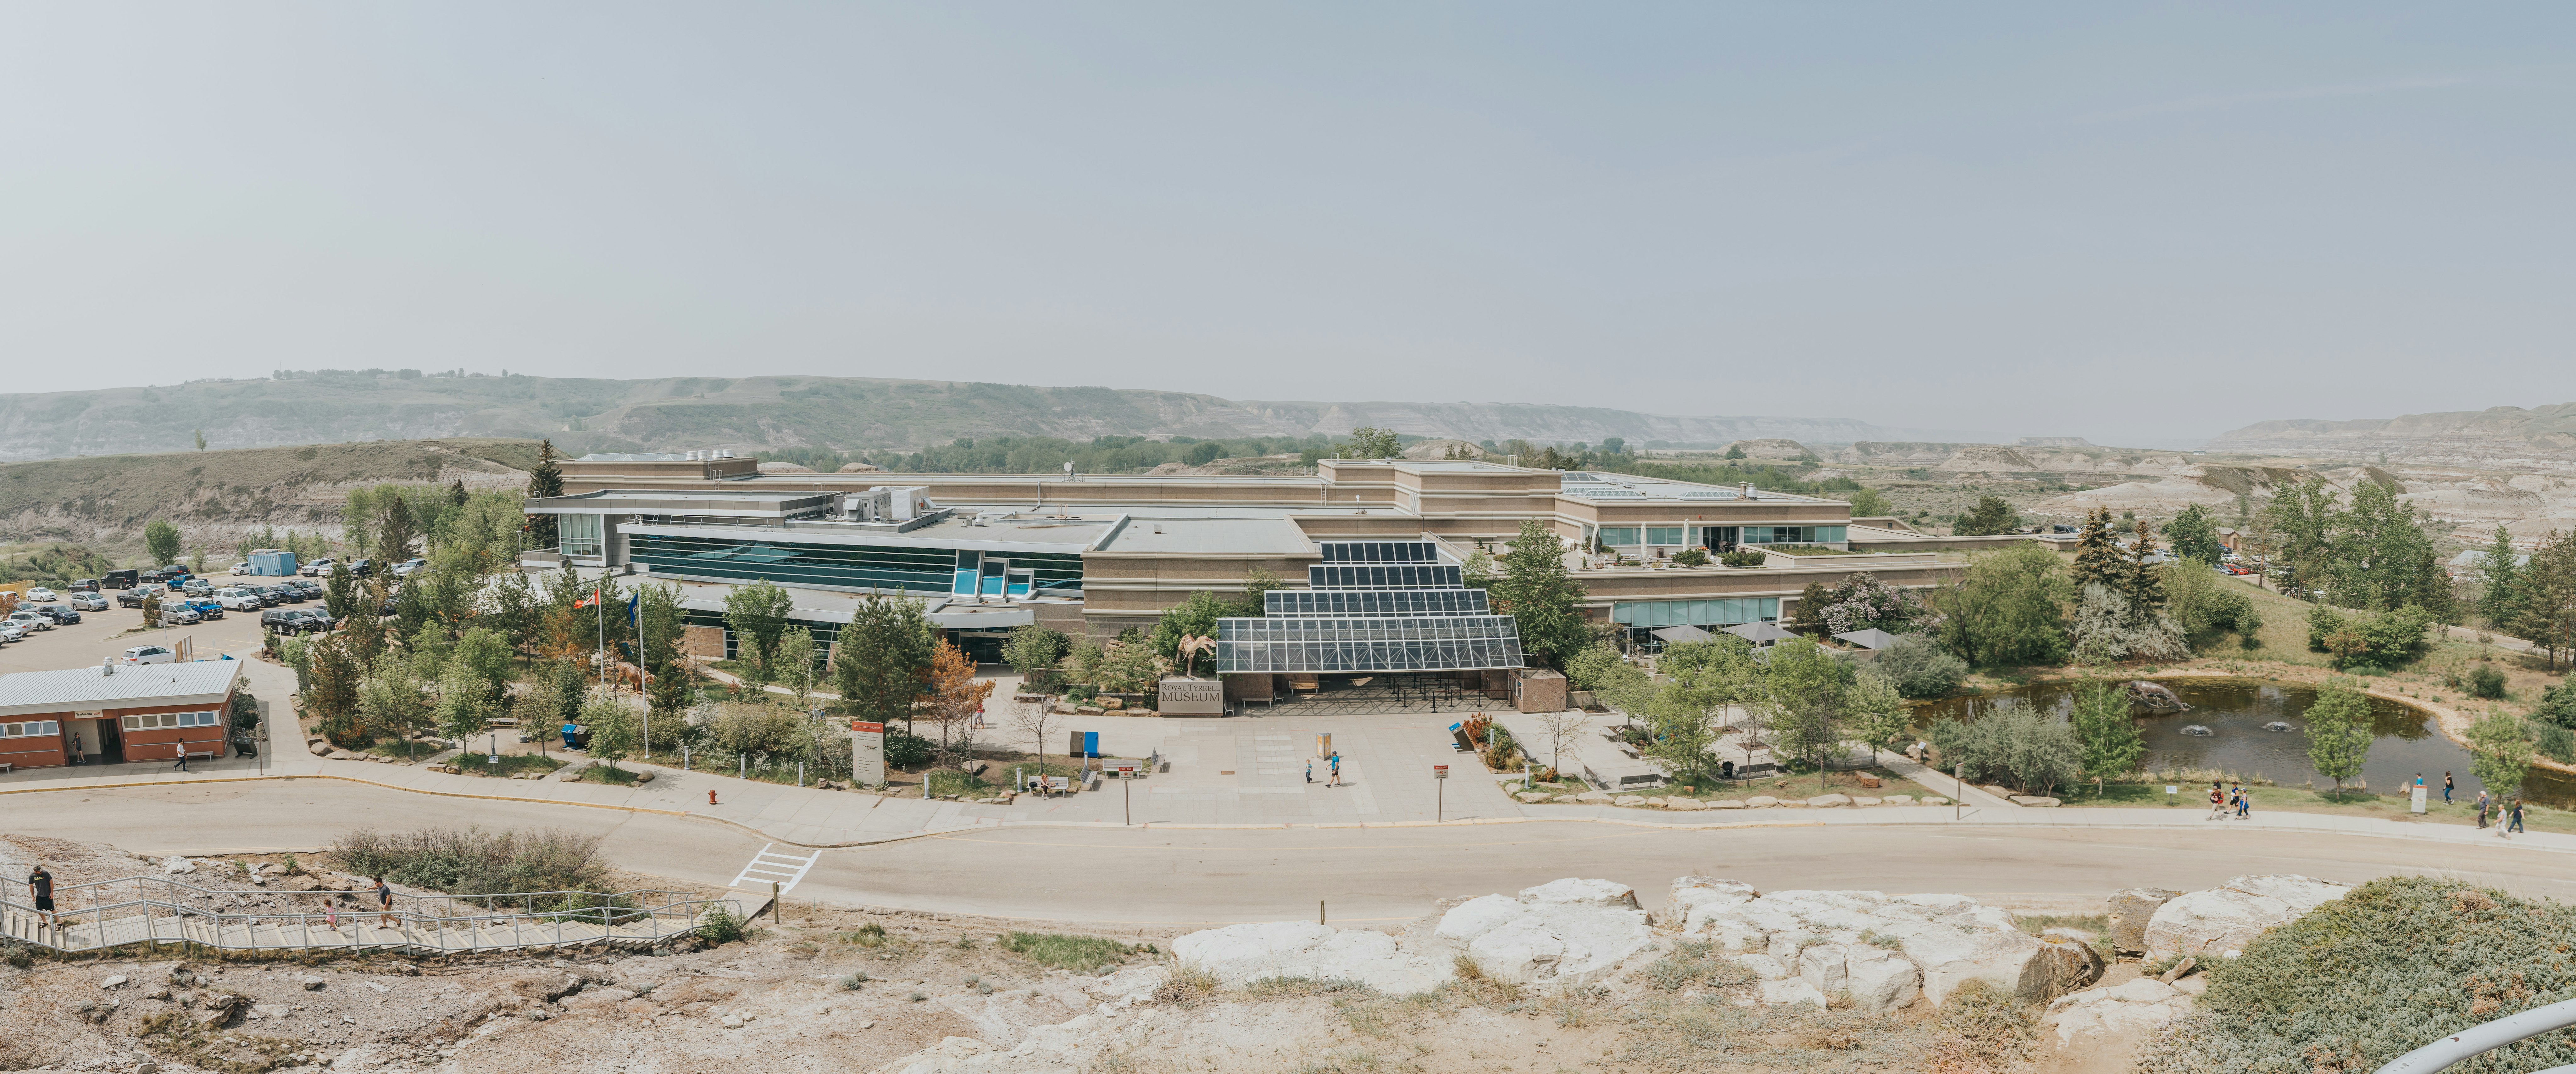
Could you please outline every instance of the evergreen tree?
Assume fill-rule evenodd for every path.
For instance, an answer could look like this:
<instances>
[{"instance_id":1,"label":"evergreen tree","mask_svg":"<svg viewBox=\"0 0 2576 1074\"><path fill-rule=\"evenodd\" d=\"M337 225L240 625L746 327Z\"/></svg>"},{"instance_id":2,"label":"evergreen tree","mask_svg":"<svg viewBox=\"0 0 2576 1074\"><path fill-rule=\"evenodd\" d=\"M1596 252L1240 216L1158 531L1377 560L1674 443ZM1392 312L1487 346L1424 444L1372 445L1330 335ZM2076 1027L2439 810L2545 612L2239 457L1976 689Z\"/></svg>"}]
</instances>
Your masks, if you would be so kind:
<instances>
[{"instance_id":1,"label":"evergreen tree","mask_svg":"<svg viewBox=\"0 0 2576 1074\"><path fill-rule=\"evenodd\" d=\"M1580 610L1588 591L1566 571L1563 543L1542 521L1527 520L1500 560L1501 574L1488 589L1491 602L1499 612L1515 616L1526 658L1534 665L1553 668L1588 645L1593 631Z\"/></svg>"},{"instance_id":2,"label":"evergreen tree","mask_svg":"<svg viewBox=\"0 0 2576 1074\"><path fill-rule=\"evenodd\" d=\"M2009 534L2019 525L2020 519L2008 503L1999 497L1987 495L1981 496L1976 506L1967 514L1961 516L1953 523L1952 534L1956 536L1976 536Z\"/></svg>"},{"instance_id":3,"label":"evergreen tree","mask_svg":"<svg viewBox=\"0 0 2576 1074\"><path fill-rule=\"evenodd\" d=\"M2226 549L2219 537L2214 521L2205 508L2198 504L2192 504L2179 513L2165 528L2167 538L2175 554L2184 559L2196 560L2203 564L2214 565L2223 561Z\"/></svg>"},{"instance_id":4,"label":"evergreen tree","mask_svg":"<svg viewBox=\"0 0 2576 1074\"><path fill-rule=\"evenodd\" d=\"M563 475L557 461L559 457L549 440L541 441L539 461L532 470L527 489L527 498L534 499L557 497L563 494ZM551 548L558 546L556 516L549 514L527 515L528 548Z\"/></svg>"},{"instance_id":5,"label":"evergreen tree","mask_svg":"<svg viewBox=\"0 0 2576 1074\"><path fill-rule=\"evenodd\" d=\"M400 494L387 497L378 545L380 554L386 562L385 569L390 569L390 565L413 558L416 536L413 516Z\"/></svg>"},{"instance_id":6,"label":"evergreen tree","mask_svg":"<svg viewBox=\"0 0 2576 1074\"><path fill-rule=\"evenodd\" d=\"M2481 588L2477 598L2478 612L2491 627L2505 628L2519 620L2524 602L2524 574L2507 528L2500 524L2495 530L2491 542L2482 554L2479 569Z\"/></svg>"},{"instance_id":7,"label":"evergreen tree","mask_svg":"<svg viewBox=\"0 0 2576 1074\"><path fill-rule=\"evenodd\" d=\"M2069 717L2082 747L2082 774L2097 781L2120 776L2134 769L2147 750L2132 717L2130 703L2122 687L2098 680L2085 683L2078 691Z\"/></svg>"},{"instance_id":8,"label":"evergreen tree","mask_svg":"<svg viewBox=\"0 0 2576 1074\"><path fill-rule=\"evenodd\" d=\"M1827 625L1826 614L1833 601L1833 591L1820 580L1811 580L1803 589L1790 613L1788 627L1801 633L1812 634L1822 633Z\"/></svg>"},{"instance_id":9,"label":"evergreen tree","mask_svg":"<svg viewBox=\"0 0 2576 1074\"><path fill-rule=\"evenodd\" d=\"M2088 513L2079 534L2071 581L2078 592L2087 584L2097 584L2116 590L2125 590L2126 558L2111 535L2113 518L2106 507L2099 507Z\"/></svg>"},{"instance_id":10,"label":"evergreen tree","mask_svg":"<svg viewBox=\"0 0 2576 1074\"><path fill-rule=\"evenodd\" d=\"M455 480L449 491L449 499L451 504L456 507L464 507L470 498L461 478Z\"/></svg>"},{"instance_id":11,"label":"evergreen tree","mask_svg":"<svg viewBox=\"0 0 2576 1074\"><path fill-rule=\"evenodd\" d=\"M2142 519L2138 525L2138 535L2132 546L2126 574L2119 589L2128 597L2133 614L2143 617L2151 615L2165 603L2158 563L2151 562L2158 550L2155 540L2155 525Z\"/></svg>"},{"instance_id":12,"label":"evergreen tree","mask_svg":"<svg viewBox=\"0 0 2576 1074\"><path fill-rule=\"evenodd\" d=\"M881 722L910 721L914 703L921 698L922 684L933 659L934 631L924 615L920 601L873 592L861 598L848 625L841 631L832 670L843 697L858 718Z\"/></svg>"}]
</instances>

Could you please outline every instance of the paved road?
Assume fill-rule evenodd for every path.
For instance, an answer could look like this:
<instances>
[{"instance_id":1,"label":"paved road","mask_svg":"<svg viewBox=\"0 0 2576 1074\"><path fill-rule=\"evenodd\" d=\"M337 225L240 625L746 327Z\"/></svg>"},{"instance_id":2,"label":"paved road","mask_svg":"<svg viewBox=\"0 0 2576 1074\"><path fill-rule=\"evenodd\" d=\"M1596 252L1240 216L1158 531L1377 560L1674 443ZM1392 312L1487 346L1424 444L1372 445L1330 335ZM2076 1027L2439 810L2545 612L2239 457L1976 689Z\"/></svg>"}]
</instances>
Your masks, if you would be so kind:
<instances>
[{"instance_id":1,"label":"paved road","mask_svg":"<svg viewBox=\"0 0 2576 1074\"><path fill-rule=\"evenodd\" d=\"M2099 895L2126 886L2205 887L2243 873L2293 872L2350 883L2381 875L2441 872L2524 894L2576 898L2576 856L2519 845L2456 846L2318 833L2235 830L1930 829L1843 825L1688 831L1571 823L1445 828L1166 830L1004 828L828 852L794 897L845 905L877 905L1089 923L1158 926L1309 917L1321 898L1335 921L1389 921L1419 916L1437 899L1511 890L1567 875L1602 876L1634 885L1652 902L1673 876L1694 873L1743 879L1765 888L1870 888L1899 892ZM698 883L726 883L762 842L728 825L686 818L541 804L442 800L426 811L421 797L330 780L123 789L19 796L7 802L12 833L99 840L144 854L317 847L354 826L401 828L427 823L565 827L605 835L608 854L622 867Z\"/></svg>"}]
</instances>

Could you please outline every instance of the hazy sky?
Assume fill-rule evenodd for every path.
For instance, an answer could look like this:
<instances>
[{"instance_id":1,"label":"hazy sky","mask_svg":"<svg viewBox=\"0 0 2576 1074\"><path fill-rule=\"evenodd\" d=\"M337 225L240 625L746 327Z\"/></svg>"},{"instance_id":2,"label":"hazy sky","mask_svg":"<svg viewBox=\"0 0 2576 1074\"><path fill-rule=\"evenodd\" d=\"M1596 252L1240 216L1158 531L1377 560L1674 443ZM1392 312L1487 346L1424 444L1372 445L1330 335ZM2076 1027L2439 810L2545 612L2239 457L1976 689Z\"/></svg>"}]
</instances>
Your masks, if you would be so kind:
<instances>
[{"instance_id":1,"label":"hazy sky","mask_svg":"<svg viewBox=\"0 0 2576 1074\"><path fill-rule=\"evenodd\" d=\"M2199 438L2265 417L2365 417L2576 400L2569 364L2576 10L2562 5L1975 5L1220 4L30 3L0 3L0 391L51 391L324 366L454 368L597 376L795 372L1193 389L1239 398L1493 400L1595 404L1668 413L1796 415L2145 443Z\"/></svg>"}]
</instances>

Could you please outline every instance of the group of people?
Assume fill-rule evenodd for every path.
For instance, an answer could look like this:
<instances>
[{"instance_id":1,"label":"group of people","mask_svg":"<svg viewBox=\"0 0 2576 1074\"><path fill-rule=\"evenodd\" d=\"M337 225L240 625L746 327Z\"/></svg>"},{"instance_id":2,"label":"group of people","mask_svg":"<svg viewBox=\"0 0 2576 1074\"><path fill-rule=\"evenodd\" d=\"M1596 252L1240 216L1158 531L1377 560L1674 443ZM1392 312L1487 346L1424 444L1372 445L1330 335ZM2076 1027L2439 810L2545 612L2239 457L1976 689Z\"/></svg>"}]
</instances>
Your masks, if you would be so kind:
<instances>
[{"instance_id":1,"label":"group of people","mask_svg":"<svg viewBox=\"0 0 2576 1074\"><path fill-rule=\"evenodd\" d=\"M54 896L55 879L43 862L37 862L30 871L25 881L35 909L43 926L51 927L57 922L57 912ZM374 876L371 893L379 904L380 927L394 928L394 891L382 875ZM337 913L332 912L329 924L336 929L338 923Z\"/></svg>"},{"instance_id":2,"label":"group of people","mask_svg":"<svg viewBox=\"0 0 2576 1074\"><path fill-rule=\"evenodd\" d=\"M2212 809L2208 819L2250 819L2252 801L2250 794L2240 785L2226 785L2214 780L2208 793Z\"/></svg>"},{"instance_id":3,"label":"group of people","mask_svg":"<svg viewBox=\"0 0 2576 1074\"><path fill-rule=\"evenodd\" d=\"M1342 786L1340 776L1341 764L1338 752L1334 752L1327 757L1328 767L1328 786ZM1311 758L1306 762L1304 782L1311 784L1315 782L1315 762Z\"/></svg>"}]
</instances>

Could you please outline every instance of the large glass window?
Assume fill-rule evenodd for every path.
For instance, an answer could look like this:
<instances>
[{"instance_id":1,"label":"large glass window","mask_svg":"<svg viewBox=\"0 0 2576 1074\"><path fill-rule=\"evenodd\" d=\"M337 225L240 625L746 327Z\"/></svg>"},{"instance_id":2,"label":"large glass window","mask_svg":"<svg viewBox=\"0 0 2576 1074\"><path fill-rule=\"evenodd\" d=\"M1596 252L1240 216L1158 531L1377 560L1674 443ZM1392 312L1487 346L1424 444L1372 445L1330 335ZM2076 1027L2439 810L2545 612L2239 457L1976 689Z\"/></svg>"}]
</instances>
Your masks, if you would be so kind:
<instances>
[{"instance_id":1,"label":"large glass window","mask_svg":"<svg viewBox=\"0 0 2576 1074\"><path fill-rule=\"evenodd\" d=\"M1630 526L1604 526L1599 531L1599 542L1605 546L1634 546L1639 544L1640 527Z\"/></svg>"},{"instance_id":2,"label":"large glass window","mask_svg":"<svg viewBox=\"0 0 2576 1074\"><path fill-rule=\"evenodd\" d=\"M1646 528L1645 543L1649 545L1677 545L1685 543L1686 526L1651 526Z\"/></svg>"},{"instance_id":3,"label":"large glass window","mask_svg":"<svg viewBox=\"0 0 2576 1074\"><path fill-rule=\"evenodd\" d=\"M597 557L604 555L603 516L596 514L565 514L557 516L561 555Z\"/></svg>"},{"instance_id":4,"label":"large glass window","mask_svg":"<svg viewBox=\"0 0 2576 1074\"><path fill-rule=\"evenodd\" d=\"M1614 603L1612 620L1632 627L1653 628L1676 626L1720 627L1760 621L1776 621L1779 613L1779 599L1774 597L1680 601L1651 601Z\"/></svg>"},{"instance_id":5,"label":"large glass window","mask_svg":"<svg viewBox=\"0 0 2576 1074\"><path fill-rule=\"evenodd\" d=\"M1748 526L1743 528L1742 542L1748 544L1840 544L1847 540L1847 525L1805 525L1801 526Z\"/></svg>"},{"instance_id":6,"label":"large glass window","mask_svg":"<svg viewBox=\"0 0 2576 1074\"><path fill-rule=\"evenodd\" d=\"M696 536L631 534L629 557L658 573L723 581L767 579L778 583L850 590L878 589L929 594L951 593L959 571L974 569L961 563L959 553L947 548L802 544ZM1079 589L1082 573L1078 553L1010 553L1012 569L1030 569L1040 589Z\"/></svg>"}]
</instances>

